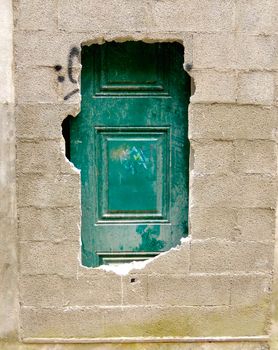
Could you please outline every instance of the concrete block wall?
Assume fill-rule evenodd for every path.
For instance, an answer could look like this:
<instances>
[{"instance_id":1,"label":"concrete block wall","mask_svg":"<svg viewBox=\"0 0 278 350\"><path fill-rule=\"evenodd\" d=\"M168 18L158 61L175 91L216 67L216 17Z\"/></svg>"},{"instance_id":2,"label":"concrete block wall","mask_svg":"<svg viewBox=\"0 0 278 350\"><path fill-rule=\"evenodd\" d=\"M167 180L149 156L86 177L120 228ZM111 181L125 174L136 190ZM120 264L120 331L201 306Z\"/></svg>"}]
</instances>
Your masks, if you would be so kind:
<instances>
[{"instance_id":1,"label":"concrete block wall","mask_svg":"<svg viewBox=\"0 0 278 350\"><path fill-rule=\"evenodd\" d=\"M271 298L273 290L275 219L277 195L277 127L278 123L277 84L278 78L277 33L278 3L274 0L169 0L157 1L143 0L139 3L125 0L14 0L14 37L17 195L18 227L19 333L20 349L112 349L116 348L232 350L236 349L257 350L267 349L271 327ZM185 50L184 66L194 81L196 89L189 107L189 136L191 145L190 198L190 236L178 247L149 262L144 268L133 270L125 276L99 269L88 269L80 266L80 173L65 159L61 123L68 114L77 115L80 107L80 96L77 92L64 101L64 97L80 86L70 81L67 74L69 52L74 47L80 50L82 44L102 43L110 40L175 41L183 43ZM76 58L73 70L75 80L80 76L81 66ZM107 344L120 342L122 337L133 338L134 344ZM160 337L176 338L175 342L164 344ZM97 345L77 344L95 341L102 343ZM66 80L60 84L57 75L63 75ZM58 64L63 68L58 72L54 69ZM148 336L150 344L141 343ZM272 348L277 349L278 345L273 341ZM161 344L150 343L159 339ZM53 345L57 342L69 344Z\"/></svg>"}]
</instances>

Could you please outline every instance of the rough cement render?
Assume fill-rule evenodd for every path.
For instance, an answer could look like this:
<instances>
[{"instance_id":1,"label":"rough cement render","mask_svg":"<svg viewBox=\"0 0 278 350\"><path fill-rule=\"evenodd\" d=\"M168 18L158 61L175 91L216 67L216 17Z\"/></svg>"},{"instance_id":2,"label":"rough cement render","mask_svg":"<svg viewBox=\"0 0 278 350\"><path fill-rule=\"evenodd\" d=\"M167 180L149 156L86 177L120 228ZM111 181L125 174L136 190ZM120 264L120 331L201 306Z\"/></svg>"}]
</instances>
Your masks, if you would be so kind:
<instances>
[{"instance_id":1,"label":"rough cement render","mask_svg":"<svg viewBox=\"0 0 278 350\"><path fill-rule=\"evenodd\" d=\"M19 254L20 340L33 342L36 337L47 343L57 337L63 340L111 337L216 337L267 336L270 332L270 301L272 285L276 200L277 164L276 130L278 124L277 83L278 79L277 32L278 6L276 0L174 0L154 1L144 0L137 3L125 0L15 0L14 5L14 37L16 101L17 159L17 197ZM144 40L148 42L165 41L180 41L185 47L185 67L193 66L189 73L194 78L196 90L191 99L189 115L189 136L191 141L190 206L190 237L178 247L148 263L143 269L132 270L125 277L98 269L88 269L80 266L80 175L64 157L61 123L68 114L77 115L80 107L80 95L76 93L65 101L64 97L80 86L69 81L67 75L68 55L72 47L81 48L81 44L102 43L106 41ZM120 349L261 350L269 348L265 341L245 342L239 340L234 343L161 344L21 345L1 346L8 350ZM13 191L13 152L5 152L5 161L11 172L8 178ZM10 210L9 245L13 253L14 210ZM66 78L64 83L58 83L55 65L62 65L61 74ZM80 64L75 60L74 73L76 80L80 73ZM15 269L15 253L7 257ZM14 300L11 296L6 305L14 310ZM277 344L273 340L272 348L278 350ZM6 204L15 198L13 192ZM12 274L7 281L16 281Z\"/></svg>"},{"instance_id":2,"label":"rough cement render","mask_svg":"<svg viewBox=\"0 0 278 350\"><path fill-rule=\"evenodd\" d=\"M0 243L0 298L1 302L0 311L0 340L15 339L17 330L17 312L18 308L17 291L17 273L16 230L16 209L15 186L15 134L14 111L13 70L13 48L12 35L13 29L12 2L9 0L2 0L0 3L0 22L1 26L0 35L0 75L1 79L0 86Z\"/></svg>"}]
</instances>

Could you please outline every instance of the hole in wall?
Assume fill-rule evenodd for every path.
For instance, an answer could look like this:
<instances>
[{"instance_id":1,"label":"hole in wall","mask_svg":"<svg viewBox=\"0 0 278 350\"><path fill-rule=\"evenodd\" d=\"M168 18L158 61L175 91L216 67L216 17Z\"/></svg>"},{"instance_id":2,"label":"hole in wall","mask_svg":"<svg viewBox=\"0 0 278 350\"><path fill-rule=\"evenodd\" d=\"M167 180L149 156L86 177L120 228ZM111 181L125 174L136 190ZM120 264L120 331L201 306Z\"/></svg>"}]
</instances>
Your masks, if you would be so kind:
<instances>
[{"instance_id":1,"label":"hole in wall","mask_svg":"<svg viewBox=\"0 0 278 350\"><path fill-rule=\"evenodd\" d=\"M84 201L84 193L98 186L102 189L96 190L85 209L91 211L91 217L95 215L95 221L94 226L100 228L107 226L106 233L122 224L122 232L116 234L122 238L126 235L129 246L122 244L112 248L98 249L93 260L91 249L95 239L84 226L88 224L88 218L84 220L84 211L82 226L82 265L89 267L98 266L104 264L117 265L134 261L140 262L153 257L178 245L181 238L187 235L187 218L181 226L183 231L173 241L173 228L169 229L169 242L167 236L167 229L172 226L171 217L172 204L168 202L174 196L173 202L178 202L181 207L185 204L184 198L188 196L188 174L186 191L178 191L186 195L183 197L171 194L169 189L170 175L166 176L163 172L170 168L170 163L176 162L176 168L182 168L181 162L188 173L188 155L185 156L185 145L181 144L184 140L189 154L189 143L187 139L187 122L184 128L183 137L179 134L182 129L179 124L175 141L178 149L170 155L163 157L163 152L170 148L173 132L169 121L155 125L151 122L156 120L161 113L158 106L148 108L149 116L144 116L143 109L148 97L153 100L161 98L165 104L178 93L174 88L170 86L175 71L171 71L170 77L165 77L163 70L174 65L169 59L179 60L179 76L184 74L185 80L181 85L180 91L187 90L184 99L186 106L179 112L175 111L173 114L187 115L190 94L190 79L183 69L183 45L176 43L166 43L148 44L141 42L136 43L147 47L147 60L140 48L140 55L133 52L133 58L127 55L126 43L111 42L100 45L93 45L82 49L81 59L82 63L81 84L82 98L81 113L75 118L69 115L62 123L62 129L65 142L66 156L77 168L81 169L81 182L90 182L87 176L89 172L93 173L95 184L90 183L90 188L83 192L82 204ZM118 190L120 182L115 186L113 195L105 199L103 195L110 191L102 185L119 176L119 166L133 175L139 172L142 178L149 178L147 174L143 174L141 170L159 167L150 161L150 151L147 146L159 147L147 139L159 140L160 154L162 158L160 164L160 174L156 174L151 181L158 178L163 187L159 194L157 190L149 204L149 208L143 208L139 197L138 202L142 207L130 208L133 188L125 193ZM140 71L144 65L141 61L153 62L157 58L153 49L156 45L167 47L166 54L160 56L160 62L148 68L147 72ZM123 111L127 106L128 99L141 101L133 111L137 118L132 125L132 117L128 117L124 121ZM109 119L114 121L110 124L100 120L87 125L83 123L91 115L95 120L103 107L103 119L107 115ZM79 146L79 152L87 151L92 144L91 157L79 157L71 144L71 138L74 144ZM115 107L115 101L122 98L125 108L120 107L114 117L112 112ZM86 114L85 107L91 99L94 103L91 111ZM142 199L154 185L148 186L143 180L143 186L147 186L143 192ZM121 76L130 60L132 69ZM91 171L82 168L82 164L92 165ZM179 53L179 58L173 57L173 46ZM94 62L94 67L90 68L88 61L88 55ZM139 144L144 139L149 142L141 149ZM137 64L131 63L136 56L141 58ZM109 108L108 98L113 99L113 107ZM105 56L109 50L113 53L108 60ZM117 208L118 202L122 196L121 205L125 207ZM111 164L106 166L105 162L110 156ZM116 145L125 137L124 145ZM85 130L82 138L79 125ZM159 200L161 201L159 210L155 206ZM96 70L96 65L102 65L103 69ZM130 243L131 235L135 235L134 242ZM96 76L88 79L93 70ZM181 214L175 216L184 218L187 214ZM113 72L113 65L117 67L117 73ZM134 183L141 183L139 176ZM101 48L105 48L103 52L97 55ZM92 82L91 87L86 86L87 82ZM109 173L109 167L116 171ZM171 106L166 113L171 114ZM123 124L117 124L117 120L121 120ZM145 119L145 124L141 122L140 118ZM91 140L90 132L95 135ZM121 180L127 174L122 173ZM115 159L118 155L118 166ZM138 163L134 163L133 159L137 159ZM183 154L179 159L178 153ZM118 151L122 149L122 156ZM111 140L113 144L107 145ZM101 158L96 160L93 156ZM101 205L105 202L106 207ZM131 283L136 282L131 279ZM98 180L99 184L95 186Z\"/></svg>"},{"instance_id":2,"label":"hole in wall","mask_svg":"<svg viewBox=\"0 0 278 350\"><path fill-rule=\"evenodd\" d=\"M70 158L70 120L73 119L73 116L69 115L63 120L62 125L62 134L65 141L65 154L68 160L70 160L71 156Z\"/></svg>"}]
</instances>

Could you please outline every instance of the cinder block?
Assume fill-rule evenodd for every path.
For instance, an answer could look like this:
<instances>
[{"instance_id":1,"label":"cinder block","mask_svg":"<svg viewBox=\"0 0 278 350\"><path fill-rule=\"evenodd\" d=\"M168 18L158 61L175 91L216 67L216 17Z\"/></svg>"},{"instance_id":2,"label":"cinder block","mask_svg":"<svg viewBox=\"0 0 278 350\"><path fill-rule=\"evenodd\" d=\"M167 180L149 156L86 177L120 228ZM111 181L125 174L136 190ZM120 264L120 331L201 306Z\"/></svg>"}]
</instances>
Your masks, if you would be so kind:
<instances>
[{"instance_id":1,"label":"cinder block","mask_svg":"<svg viewBox=\"0 0 278 350\"><path fill-rule=\"evenodd\" d=\"M67 208L44 208L22 207L18 209L18 233L20 241L49 241L56 242L65 240L72 241L80 241L80 212L78 208L69 207Z\"/></svg>"},{"instance_id":2,"label":"cinder block","mask_svg":"<svg viewBox=\"0 0 278 350\"><path fill-rule=\"evenodd\" d=\"M193 161L192 169L194 173L203 174L225 174L234 171L234 150L232 142L228 141L216 141L198 142L192 141L191 146L193 151L192 156L192 163Z\"/></svg>"},{"instance_id":3,"label":"cinder block","mask_svg":"<svg viewBox=\"0 0 278 350\"><path fill-rule=\"evenodd\" d=\"M268 304L270 300L271 284L271 275L257 274L253 274L251 275L233 276L231 284L231 305L261 305Z\"/></svg>"},{"instance_id":4,"label":"cinder block","mask_svg":"<svg viewBox=\"0 0 278 350\"><path fill-rule=\"evenodd\" d=\"M17 141L17 172L20 173L52 174L58 173L60 169L60 162L61 154L60 143L56 141L47 141L27 142L23 142Z\"/></svg>"},{"instance_id":5,"label":"cinder block","mask_svg":"<svg viewBox=\"0 0 278 350\"><path fill-rule=\"evenodd\" d=\"M196 88L194 95L190 99L192 103L232 103L236 102L237 86L237 77L236 73L232 72L220 72L212 70L194 70L193 74L194 81Z\"/></svg>"},{"instance_id":6,"label":"cinder block","mask_svg":"<svg viewBox=\"0 0 278 350\"><path fill-rule=\"evenodd\" d=\"M205 309L200 323L204 330L205 336L208 336L212 333L222 336L228 335L233 336L251 336L254 334L266 334L269 323L268 315L269 305L254 306L246 307L248 306L236 306L225 309L220 307L216 309Z\"/></svg>"},{"instance_id":7,"label":"cinder block","mask_svg":"<svg viewBox=\"0 0 278 350\"><path fill-rule=\"evenodd\" d=\"M63 276L70 276L72 277L76 276L77 268L79 263L80 247L78 242L64 242L60 243L40 242L22 242L20 245L20 272L23 274L35 275L42 274L55 274Z\"/></svg>"},{"instance_id":8,"label":"cinder block","mask_svg":"<svg viewBox=\"0 0 278 350\"><path fill-rule=\"evenodd\" d=\"M243 73L239 74L238 102L245 104L254 104L271 105L274 101L274 77L273 73L269 72L249 72L247 73Z\"/></svg>"},{"instance_id":9,"label":"cinder block","mask_svg":"<svg viewBox=\"0 0 278 350\"><path fill-rule=\"evenodd\" d=\"M34 206L39 208L54 207L74 207L79 208L80 204L80 180L78 175L72 175L44 176L35 174L33 175L21 175L18 181L18 194L19 206Z\"/></svg>"},{"instance_id":10,"label":"cinder block","mask_svg":"<svg viewBox=\"0 0 278 350\"><path fill-rule=\"evenodd\" d=\"M65 144L64 141L61 141L61 161L59 167L61 174L80 174L80 169L76 168L74 163L71 162L66 156Z\"/></svg>"},{"instance_id":11,"label":"cinder block","mask_svg":"<svg viewBox=\"0 0 278 350\"><path fill-rule=\"evenodd\" d=\"M231 261L231 269L234 271L250 271L250 272L254 271L271 273L273 264L273 259L274 249L273 242L269 243L270 242L238 242L234 247L233 255Z\"/></svg>"},{"instance_id":12,"label":"cinder block","mask_svg":"<svg viewBox=\"0 0 278 350\"><path fill-rule=\"evenodd\" d=\"M275 35L251 35L248 33L226 33L202 34L198 33L194 35L193 58L194 68L200 69L201 68L230 69L276 69L278 64L278 59L276 54L277 38Z\"/></svg>"},{"instance_id":13,"label":"cinder block","mask_svg":"<svg viewBox=\"0 0 278 350\"><path fill-rule=\"evenodd\" d=\"M54 275L41 275L39 276L22 276L20 288L21 292L21 303L25 306L43 307L84 306L107 305L117 305L121 304L121 277L116 275L108 275L93 279L81 277L76 278L65 278Z\"/></svg>"},{"instance_id":14,"label":"cinder block","mask_svg":"<svg viewBox=\"0 0 278 350\"><path fill-rule=\"evenodd\" d=\"M238 207L236 208L249 207L275 208L277 196L277 185L274 177L265 175L223 175L219 176L213 175L204 175L196 176L192 176L191 206L192 205L207 207L218 207L229 208Z\"/></svg>"},{"instance_id":15,"label":"cinder block","mask_svg":"<svg viewBox=\"0 0 278 350\"><path fill-rule=\"evenodd\" d=\"M164 306L164 305L194 306L229 305L230 297L230 278L226 276L216 275L204 276L206 275L191 275L187 276L175 275L170 276L168 275L149 275L148 290L148 300L149 304Z\"/></svg>"},{"instance_id":16,"label":"cinder block","mask_svg":"<svg viewBox=\"0 0 278 350\"><path fill-rule=\"evenodd\" d=\"M235 149L235 161L238 172L254 174L268 174L275 175L277 172L277 166L276 145L274 141L250 141L240 140L238 141L234 141Z\"/></svg>"},{"instance_id":17,"label":"cinder block","mask_svg":"<svg viewBox=\"0 0 278 350\"><path fill-rule=\"evenodd\" d=\"M21 305L23 306L48 307L62 307L64 304L64 279L56 275L48 275L24 276L24 275L20 277L19 289L20 291L19 297Z\"/></svg>"},{"instance_id":18,"label":"cinder block","mask_svg":"<svg viewBox=\"0 0 278 350\"><path fill-rule=\"evenodd\" d=\"M158 337L167 335L176 336L183 334L183 336L189 335L190 331L194 327L191 323L192 314L196 314L197 310L191 307L186 308L180 307L181 308L153 307L141 306L131 307L127 306L123 308L106 308L103 315L104 321L104 337L116 337L120 335L122 337L131 337L142 336L146 337L151 336L158 336ZM183 317L180 315L183 311Z\"/></svg>"},{"instance_id":19,"label":"cinder block","mask_svg":"<svg viewBox=\"0 0 278 350\"><path fill-rule=\"evenodd\" d=\"M256 334L265 334L267 325L267 319L266 308L249 307L172 307L165 308L145 307L103 308L88 308L76 307L37 309L39 308L21 307L22 333L22 337L45 337L45 333L49 337L70 337L74 338L83 337L116 337L153 336L193 336L246 336Z\"/></svg>"},{"instance_id":20,"label":"cinder block","mask_svg":"<svg viewBox=\"0 0 278 350\"><path fill-rule=\"evenodd\" d=\"M250 139L269 140L273 138L273 130L277 127L278 121L278 111L275 107L271 108L255 106L205 105L197 105L191 104L189 114L189 137L194 140L199 139L220 139L224 140L229 139Z\"/></svg>"},{"instance_id":21,"label":"cinder block","mask_svg":"<svg viewBox=\"0 0 278 350\"><path fill-rule=\"evenodd\" d=\"M190 258L190 268L192 273L207 273L211 272L215 273L226 272L265 272L269 273L272 271L273 257L273 243L253 242L236 242L212 240L210 241L193 241L191 245Z\"/></svg>"},{"instance_id":22,"label":"cinder block","mask_svg":"<svg viewBox=\"0 0 278 350\"><path fill-rule=\"evenodd\" d=\"M123 304L130 305L143 305L148 303L148 276L143 274L134 274L132 273L127 276L123 276L122 280L123 298Z\"/></svg>"},{"instance_id":23,"label":"cinder block","mask_svg":"<svg viewBox=\"0 0 278 350\"><path fill-rule=\"evenodd\" d=\"M32 66L46 66L52 68L56 73L58 78L58 75L64 76L67 79L68 60L71 48L76 47L80 52L81 48L80 45L82 40L80 33L69 33L58 31L53 32L45 31L15 31L14 35L15 49L15 58L17 67ZM80 57L74 56L72 63L74 67L79 67ZM60 65L61 69L58 71L54 70L56 65Z\"/></svg>"},{"instance_id":24,"label":"cinder block","mask_svg":"<svg viewBox=\"0 0 278 350\"><path fill-rule=\"evenodd\" d=\"M45 337L49 338L56 337L74 338L87 337L91 338L96 337L101 337L103 333L103 310L95 307L89 308L76 307L52 308L44 308L22 307L20 313L22 328L22 337Z\"/></svg>"},{"instance_id":25,"label":"cinder block","mask_svg":"<svg viewBox=\"0 0 278 350\"><path fill-rule=\"evenodd\" d=\"M45 104L24 104L16 107L16 123L17 135L19 138L32 139L53 139L60 140L62 135L62 131L61 126L63 118L65 118L71 112L69 107L65 105Z\"/></svg>"},{"instance_id":26,"label":"cinder block","mask_svg":"<svg viewBox=\"0 0 278 350\"><path fill-rule=\"evenodd\" d=\"M245 69L259 69L264 70L277 69L278 65L278 58L276 52L277 44L278 46L277 36L273 35L251 35L247 33L237 33L236 37L236 41L238 61L238 68Z\"/></svg>"},{"instance_id":27,"label":"cinder block","mask_svg":"<svg viewBox=\"0 0 278 350\"><path fill-rule=\"evenodd\" d=\"M234 29L233 15L235 10L233 3L227 0L223 1L199 1L191 2L187 0L179 1L173 1L155 2L148 5L145 1L141 1L140 5L135 6L131 3L124 1L96 1L88 3L87 1L74 1L64 0L59 3L59 28L68 31L83 31L108 32L112 30L129 31L147 31L152 30L156 32L161 31L165 32L172 31L229 31ZM109 11L110 17L106 16Z\"/></svg>"},{"instance_id":28,"label":"cinder block","mask_svg":"<svg viewBox=\"0 0 278 350\"><path fill-rule=\"evenodd\" d=\"M186 64L192 64L193 62L193 34L192 34L188 32L182 32L181 38L182 44L184 48L184 64L186 67ZM171 34L175 36L178 34L174 33L176 34ZM177 37L176 42L178 39Z\"/></svg>"},{"instance_id":29,"label":"cinder block","mask_svg":"<svg viewBox=\"0 0 278 350\"><path fill-rule=\"evenodd\" d=\"M146 265L144 269L144 273L152 274L153 273L163 274L170 273L174 273L187 274L189 270L189 253L190 241L185 242L178 246L165 253L162 253L153 259ZM135 270L136 273L140 272L140 270Z\"/></svg>"},{"instance_id":30,"label":"cinder block","mask_svg":"<svg viewBox=\"0 0 278 350\"><path fill-rule=\"evenodd\" d=\"M231 270L230 264L230 256L233 251L234 244L230 242L219 242L214 240L210 241L206 240L207 241L193 241L191 245L190 254L190 272L193 273L214 273L227 272Z\"/></svg>"},{"instance_id":31,"label":"cinder block","mask_svg":"<svg viewBox=\"0 0 278 350\"><path fill-rule=\"evenodd\" d=\"M120 305L122 301L122 295L121 276L114 274L104 274L98 277L93 278L79 277L75 279L67 279L64 284L64 292L65 304L71 306L77 306L81 305L88 306L92 307L98 305Z\"/></svg>"},{"instance_id":32,"label":"cinder block","mask_svg":"<svg viewBox=\"0 0 278 350\"><path fill-rule=\"evenodd\" d=\"M275 210L267 209L254 209L247 208L245 209L239 209L237 215L237 227L240 233L238 238L243 240L258 241L273 241L274 237L275 229Z\"/></svg>"},{"instance_id":33,"label":"cinder block","mask_svg":"<svg viewBox=\"0 0 278 350\"><path fill-rule=\"evenodd\" d=\"M61 0L58 5L59 21L59 29L60 29L70 32L85 32L92 31L98 33L103 33L111 31L129 31L133 32L142 30L146 31L147 26L151 19L148 13L149 10L144 0L134 6L133 3L122 0L96 0L92 1L82 0Z\"/></svg>"},{"instance_id":34,"label":"cinder block","mask_svg":"<svg viewBox=\"0 0 278 350\"><path fill-rule=\"evenodd\" d=\"M223 307L212 307L182 307L178 306L174 307L152 307L141 306L137 307L113 308L106 308L104 311L104 336L120 336L124 337L145 336L156 336L161 337L166 336L188 336L192 337L221 336L246 336L256 334L265 334L268 323L267 312L267 307Z\"/></svg>"},{"instance_id":35,"label":"cinder block","mask_svg":"<svg viewBox=\"0 0 278 350\"><path fill-rule=\"evenodd\" d=\"M204 32L214 32L223 31L228 32L234 29L233 15L235 10L233 2L226 0L222 1L214 0L211 1L207 0L199 0L195 1L185 0L167 0L165 1L151 2L152 6L151 10L152 16L150 17L153 23L152 29L153 28L160 31L181 31Z\"/></svg>"},{"instance_id":36,"label":"cinder block","mask_svg":"<svg viewBox=\"0 0 278 350\"><path fill-rule=\"evenodd\" d=\"M73 82L70 80L68 75L65 76L65 80L63 82L59 82L58 85L57 90L59 97L59 101L63 102L65 104L77 104L81 101L80 84L79 82L80 78L81 70L81 66L79 66L75 68L72 68L72 79L75 81ZM57 80L59 74L56 74L56 78Z\"/></svg>"},{"instance_id":37,"label":"cinder block","mask_svg":"<svg viewBox=\"0 0 278 350\"><path fill-rule=\"evenodd\" d=\"M15 84L16 88L16 99L17 103L58 103L58 98L57 85L58 87L57 75L53 68L45 67L32 67L34 68L27 67L17 68L16 80Z\"/></svg>"},{"instance_id":38,"label":"cinder block","mask_svg":"<svg viewBox=\"0 0 278 350\"><path fill-rule=\"evenodd\" d=\"M241 0L236 3L236 26L238 31L253 33L273 33L276 29L276 21L278 12L277 11L277 2L270 0L263 0L265 1L257 0L252 0L244 1L246 0Z\"/></svg>"},{"instance_id":39,"label":"cinder block","mask_svg":"<svg viewBox=\"0 0 278 350\"><path fill-rule=\"evenodd\" d=\"M238 68L236 37L234 33L226 33L216 33L212 34L198 33L194 34L193 39L193 64L195 69L209 68L222 69L233 69Z\"/></svg>"},{"instance_id":40,"label":"cinder block","mask_svg":"<svg viewBox=\"0 0 278 350\"><path fill-rule=\"evenodd\" d=\"M56 1L54 0L42 1L44 0L35 0L31 2L28 0L19 0L15 9L15 13L17 14L15 23L19 29L24 30L53 30L57 28L57 22L58 18Z\"/></svg>"},{"instance_id":41,"label":"cinder block","mask_svg":"<svg viewBox=\"0 0 278 350\"><path fill-rule=\"evenodd\" d=\"M190 232L193 239L221 238L229 240L233 239L237 232L237 217L235 209L215 208L206 208L195 206L190 209L190 214L189 218L190 222Z\"/></svg>"}]
</instances>

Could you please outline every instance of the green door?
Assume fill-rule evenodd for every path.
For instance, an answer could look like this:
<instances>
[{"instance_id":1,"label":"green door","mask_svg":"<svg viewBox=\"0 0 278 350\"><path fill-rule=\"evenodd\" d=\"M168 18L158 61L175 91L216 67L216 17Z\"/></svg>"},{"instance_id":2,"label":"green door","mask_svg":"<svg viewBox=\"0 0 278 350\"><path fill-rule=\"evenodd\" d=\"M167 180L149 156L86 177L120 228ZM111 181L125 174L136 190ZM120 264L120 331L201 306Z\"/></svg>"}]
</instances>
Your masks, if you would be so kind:
<instances>
[{"instance_id":1,"label":"green door","mask_svg":"<svg viewBox=\"0 0 278 350\"><path fill-rule=\"evenodd\" d=\"M187 235L188 197L188 169L189 147L187 135L187 110L190 93L190 81L183 69L183 47L176 43L149 44L138 42L112 43L93 45L82 50L82 73L81 77L82 95L81 114L70 122L70 147L71 161L81 170L82 194L82 263L87 266L142 260L169 249L180 243L180 238Z\"/></svg>"}]
</instances>

